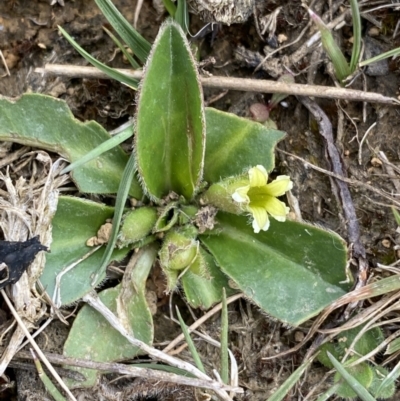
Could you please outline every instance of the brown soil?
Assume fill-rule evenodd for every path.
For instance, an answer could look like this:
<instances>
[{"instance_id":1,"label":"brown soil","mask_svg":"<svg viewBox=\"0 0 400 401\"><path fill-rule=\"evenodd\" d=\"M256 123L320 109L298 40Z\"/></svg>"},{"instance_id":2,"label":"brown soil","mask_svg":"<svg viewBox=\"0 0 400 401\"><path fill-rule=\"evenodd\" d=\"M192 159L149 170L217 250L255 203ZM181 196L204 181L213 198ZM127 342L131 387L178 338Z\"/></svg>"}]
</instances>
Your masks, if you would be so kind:
<instances>
[{"instance_id":1,"label":"brown soil","mask_svg":"<svg viewBox=\"0 0 400 401\"><path fill-rule=\"evenodd\" d=\"M0 62L0 95L15 97L27 91L44 93L66 100L75 116L82 120L94 119L108 129L114 129L132 116L135 106L135 93L120 84L106 80L71 79L43 77L34 72L34 68L49 63L87 65L86 61L77 54L56 29L60 24L89 52L112 67L127 68L126 64L102 28L106 21L92 0L65 0L65 5L50 5L50 0L3 0L0 4L0 47L11 75L5 76L6 70ZM348 177L367 183L378 191L395 196L400 180L389 172L379 160L379 152L383 152L393 165L400 166L400 143L397 138L400 127L399 107L320 99L318 103L332 122L336 144ZM273 321L243 300L230 307L230 343L239 364L240 384L245 390L245 395L236 399L245 400L266 400L302 361L304 350L279 359L261 360L296 344L298 334L306 332L306 327L293 330ZM275 79L275 72L281 72L280 60L295 53L314 30L308 30L302 40L278 53L266 67L255 73L254 68L264 56L263 49L268 43L259 38L253 16L244 23L218 27L218 31L199 40L202 61L214 58L215 62L205 63L204 70L214 75ZM328 176L310 168L302 161L284 153L278 153L276 171L288 173L296 184L293 192L299 203L303 219L333 230L348 240L348 229L341 203ZM390 264L398 260L398 236L389 200L363 186L349 186L361 231L360 241L365 248L369 266L373 270L377 263ZM322 168L330 170L323 139L314 120L296 97L290 96L273 113L273 119L288 136L278 147ZM299 1L272 0L256 12L267 14L282 5L275 32L269 40L269 46L279 45L277 39L285 40L282 44L290 43L298 37L307 24L308 18ZM400 13L389 8L371 14L383 24L376 37L374 24L363 19L363 30L367 51L378 52L400 46L400 36L392 38ZM368 91L396 97L400 83L399 62L390 60L358 77L351 87L360 90L365 84ZM205 100L214 107L250 117L249 106L256 102L266 103L271 95L206 89ZM325 55L315 50L289 66L298 83L310 83L333 86L332 80L327 72ZM19 400L48 400L36 375L16 367L12 373L18 382L12 396ZM192 393L165 386L154 389L153 384L136 383L136 395L129 399L187 400L194 399ZM149 1L145 1L138 22L138 31L151 42L155 38L159 25L165 16L158 13ZM315 363L303 384L296 388L286 400L302 400L313 386L319 383L327 370ZM159 308L156 320L156 342L172 340L180 328L161 317L168 313L167 306ZM69 329L58 322L45 332L49 341L41 341L44 349L62 352L62 340ZM84 400L112 400L113 387L105 379L98 388L80 394ZM115 5L129 21L133 21L136 1L114 0ZM210 367L218 367L216 351L203 344L199 349ZM351 27L346 25L341 31L343 46L350 49ZM214 338L218 338L219 323L218 319L203 328ZM191 22L191 31L196 32L205 24L194 15ZM328 10L328 1L319 1L316 7L320 14ZM362 139L373 122L375 127L362 143Z\"/></svg>"}]
</instances>

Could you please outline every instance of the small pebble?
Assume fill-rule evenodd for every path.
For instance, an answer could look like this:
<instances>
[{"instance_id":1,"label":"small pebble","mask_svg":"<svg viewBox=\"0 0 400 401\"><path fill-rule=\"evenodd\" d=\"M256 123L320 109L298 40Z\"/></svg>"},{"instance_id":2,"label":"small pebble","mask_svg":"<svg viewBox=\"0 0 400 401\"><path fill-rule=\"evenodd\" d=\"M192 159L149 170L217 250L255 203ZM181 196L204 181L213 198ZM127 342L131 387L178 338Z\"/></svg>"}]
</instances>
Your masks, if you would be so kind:
<instances>
[{"instance_id":1,"label":"small pebble","mask_svg":"<svg viewBox=\"0 0 400 401\"><path fill-rule=\"evenodd\" d=\"M379 158L373 157L371 160L371 162L372 166L377 167L378 167L382 166L382 162Z\"/></svg>"},{"instance_id":2,"label":"small pebble","mask_svg":"<svg viewBox=\"0 0 400 401\"><path fill-rule=\"evenodd\" d=\"M370 28L368 32L368 35L372 37L374 37L379 36L380 32L379 28L374 26L375 27Z\"/></svg>"}]
</instances>

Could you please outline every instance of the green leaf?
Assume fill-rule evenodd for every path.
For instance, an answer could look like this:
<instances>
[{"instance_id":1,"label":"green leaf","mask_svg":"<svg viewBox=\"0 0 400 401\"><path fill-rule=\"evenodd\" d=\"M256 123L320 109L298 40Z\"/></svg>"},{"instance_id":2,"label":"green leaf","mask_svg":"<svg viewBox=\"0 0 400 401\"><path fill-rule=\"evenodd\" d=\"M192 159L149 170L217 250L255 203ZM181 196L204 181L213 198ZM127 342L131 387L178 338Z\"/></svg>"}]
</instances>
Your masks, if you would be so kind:
<instances>
[{"instance_id":1,"label":"green leaf","mask_svg":"<svg viewBox=\"0 0 400 401\"><path fill-rule=\"evenodd\" d=\"M271 218L271 225L268 231L255 234L245 217L220 212L217 216L218 224L215 229L199 237L215 258L222 271L229 276L248 297L266 312L284 322L296 326L314 316L333 301L345 294L349 287L345 282L347 278L345 271L347 257L345 243L338 235L307 224L290 221L278 222Z\"/></svg>"},{"instance_id":2,"label":"green leaf","mask_svg":"<svg viewBox=\"0 0 400 401\"><path fill-rule=\"evenodd\" d=\"M6 98L0 97L0 140L19 143L24 145L36 147L57 153L71 162L77 161L90 151L111 138L108 132L97 123L93 121L83 123L74 118L65 101L38 94L25 94L17 100L10 100ZM88 193L117 193L118 185L128 159L128 157L121 147L116 146L95 159L76 169L71 174L72 178L80 191ZM133 197L141 198L142 192L139 182L135 179L131 182L130 193Z\"/></svg>"},{"instance_id":3,"label":"green leaf","mask_svg":"<svg viewBox=\"0 0 400 401\"><path fill-rule=\"evenodd\" d=\"M88 162L98 157L105 152L113 148L126 140L132 136L133 132L133 127L131 126L122 131L122 132L112 137L87 153L81 158L75 162L71 164L62 170L60 174L64 174L71 171L76 168L83 165Z\"/></svg>"},{"instance_id":4,"label":"green leaf","mask_svg":"<svg viewBox=\"0 0 400 401\"><path fill-rule=\"evenodd\" d=\"M94 66L107 75L111 78L125 84L133 89L137 89L139 81L122 73L115 69L110 67L103 63L99 61L83 49L63 28L59 26L58 28L62 34L78 53Z\"/></svg>"},{"instance_id":5,"label":"green leaf","mask_svg":"<svg viewBox=\"0 0 400 401\"><path fill-rule=\"evenodd\" d=\"M385 352L385 355L390 355L400 350L400 338L397 338L390 342Z\"/></svg>"},{"instance_id":6,"label":"green leaf","mask_svg":"<svg viewBox=\"0 0 400 401\"><path fill-rule=\"evenodd\" d=\"M196 274L189 269L184 274L181 279L181 283L183 287L186 299L193 308L201 308L206 310L216 303L221 301L223 288L226 288L227 296L232 295L235 291L229 288L228 282L228 278L217 266L213 257L201 247L199 248L200 256L204 262L204 266L206 270L206 274L200 275Z\"/></svg>"},{"instance_id":7,"label":"green leaf","mask_svg":"<svg viewBox=\"0 0 400 401\"><path fill-rule=\"evenodd\" d=\"M122 39L134 53L138 57L141 62L145 62L150 52L151 44L138 33L117 9L110 0L95 0L99 8L112 26Z\"/></svg>"},{"instance_id":8,"label":"green leaf","mask_svg":"<svg viewBox=\"0 0 400 401\"><path fill-rule=\"evenodd\" d=\"M151 198L158 200L172 191L190 200L201 181L205 142L202 92L193 58L186 39L180 27L172 20L168 20L161 28L149 58L140 93L136 122L135 148L138 170L144 185Z\"/></svg>"},{"instance_id":9,"label":"green leaf","mask_svg":"<svg viewBox=\"0 0 400 401\"><path fill-rule=\"evenodd\" d=\"M337 78L341 82L349 76L352 72L348 63L343 53L338 45L335 40L329 28L327 27L319 16L309 9L308 9L311 19L316 23L317 27L321 34L322 45L331 60L334 67L335 73Z\"/></svg>"},{"instance_id":10,"label":"green leaf","mask_svg":"<svg viewBox=\"0 0 400 401\"><path fill-rule=\"evenodd\" d=\"M127 50L126 48L113 33L103 26L103 30L108 34L113 41L121 51L126 59L128 60L131 65L133 69L140 69L141 67Z\"/></svg>"},{"instance_id":11,"label":"green leaf","mask_svg":"<svg viewBox=\"0 0 400 401\"><path fill-rule=\"evenodd\" d=\"M182 29L185 33L186 34L188 33L189 19L189 15L186 0L178 0L177 3L177 7L176 12L174 16L175 21L180 25Z\"/></svg>"},{"instance_id":12,"label":"green leaf","mask_svg":"<svg viewBox=\"0 0 400 401\"><path fill-rule=\"evenodd\" d=\"M188 328L184 322L177 306L176 307L176 311L181 328L183 334L189 350L192 356L196 366L201 372L206 373L204 366L201 360L201 358L191 337Z\"/></svg>"},{"instance_id":13,"label":"green leaf","mask_svg":"<svg viewBox=\"0 0 400 401\"><path fill-rule=\"evenodd\" d=\"M266 128L262 124L211 108L206 108L207 144L205 156L204 173L204 178L207 182L212 183L218 182L223 178L243 173L245 169L259 164L264 166L268 172L274 168L274 150L277 143L285 136L284 132Z\"/></svg>"},{"instance_id":14,"label":"green leaf","mask_svg":"<svg viewBox=\"0 0 400 401\"><path fill-rule=\"evenodd\" d=\"M357 0L350 0L350 4L352 13L353 29L353 46L351 59L350 64L350 70L352 74L357 68L360 57L362 45L362 36L361 17L359 8Z\"/></svg>"},{"instance_id":15,"label":"green leaf","mask_svg":"<svg viewBox=\"0 0 400 401\"><path fill-rule=\"evenodd\" d=\"M229 364L228 341L229 324L228 317L228 311L225 291L223 290L222 302L221 317L221 337L220 342L221 364L221 372L220 376L223 383L229 384Z\"/></svg>"},{"instance_id":16,"label":"green leaf","mask_svg":"<svg viewBox=\"0 0 400 401\"><path fill-rule=\"evenodd\" d=\"M387 399L393 397L395 392L396 388L395 382L397 378L395 369L390 372L382 366L377 365L372 368L374 372L374 379L369 389L369 390L373 396L379 399ZM397 370L397 376L400 374Z\"/></svg>"},{"instance_id":17,"label":"green leaf","mask_svg":"<svg viewBox=\"0 0 400 401\"><path fill-rule=\"evenodd\" d=\"M105 290L99 294L99 298L110 310L116 314L126 327L136 338L150 345L153 338L153 320L145 296L145 287L147 278L157 254L157 246L151 245L141 250L136 256L136 263L130 270L126 272L122 283L116 287ZM64 356L102 362L118 361L135 357L140 352L137 348L132 346L127 340L110 325L102 315L86 304L79 312L74 322L64 347ZM97 374L96 370L80 368L74 368L86 377L86 382L69 382L69 387L91 387L96 384Z\"/></svg>"},{"instance_id":18,"label":"green leaf","mask_svg":"<svg viewBox=\"0 0 400 401\"><path fill-rule=\"evenodd\" d=\"M40 280L47 293L52 297L56 286L56 277L62 270L86 255L93 248L86 246L86 241L97 234L98 229L113 215L114 209L101 204L79 198L67 197L59 197L57 211L53 220L53 240L50 253L46 255L46 264ZM99 284L105 277L105 272L98 274L98 270L104 251L103 247L80 263L62 276L60 289L61 301L62 305L67 305L77 301ZM130 248L124 248L113 252L111 260L120 260L128 254Z\"/></svg>"},{"instance_id":19,"label":"green leaf","mask_svg":"<svg viewBox=\"0 0 400 401\"><path fill-rule=\"evenodd\" d=\"M380 397L385 398L389 398L394 394L387 396L389 397L384 397L384 395L388 395L395 386L396 379L400 376L400 362L398 362L394 368L388 373L380 375L375 375L378 380L378 385L375 389L377 383L373 382L372 385L374 388L374 395ZM380 367L382 366L377 366L378 370L379 371L384 368ZM378 372L381 373L383 372Z\"/></svg>"},{"instance_id":20,"label":"green leaf","mask_svg":"<svg viewBox=\"0 0 400 401\"><path fill-rule=\"evenodd\" d=\"M392 207L391 209L395 219L397 225L400 226L400 214L396 209Z\"/></svg>"},{"instance_id":21,"label":"green leaf","mask_svg":"<svg viewBox=\"0 0 400 401\"><path fill-rule=\"evenodd\" d=\"M341 397L350 398L354 398L358 395L363 401L376 401L374 397L369 393L367 389L371 384L373 380L374 374L369 365L365 362L352 367L346 367L342 364L332 355L328 352L328 356L337 371L334 378L336 384L338 382L343 378L344 382L341 383L336 390L336 393ZM349 359L346 363L347 364L354 362L358 357L354 357Z\"/></svg>"},{"instance_id":22,"label":"green leaf","mask_svg":"<svg viewBox=\"0 0 400 401\"><path fill-rule=\"evenodd\" d=\"M286 380L279 388L267 401L281 401L288 398L286 397L290 391L299 381L304 372L309 366L313 360L309 360L302 363Z\"/></svg>"},{"instance_id":23,"label":"green leaf","mask_svg":"<svg viewBox=\"0 0 400 401\"><path fill-rule=\"evenodd\" d=\"M170 15L172 17L174 17L176 12L176 5L171 1L173 0L162 0L163 4L167 11Z\"/></svg>"}]
</instances>

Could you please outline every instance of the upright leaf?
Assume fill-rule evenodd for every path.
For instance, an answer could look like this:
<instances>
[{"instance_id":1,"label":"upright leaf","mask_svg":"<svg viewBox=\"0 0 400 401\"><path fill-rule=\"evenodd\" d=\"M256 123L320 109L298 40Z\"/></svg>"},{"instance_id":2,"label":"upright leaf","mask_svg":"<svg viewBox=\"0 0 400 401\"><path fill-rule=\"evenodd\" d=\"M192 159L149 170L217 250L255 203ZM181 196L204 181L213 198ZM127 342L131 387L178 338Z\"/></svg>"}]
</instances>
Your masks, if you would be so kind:
<instances>
[{"instance_id":1,"label":"upright leaf","mask_svg":"<svg viewBox=\"0 0 400 401\"><path fill-rule=\"evenodd\" d=\"M135 148L138 170L143 183L149 194L154 199L159 199L173 191L188 199L192 198L199 183L202 175L205 142L204 119L201 88L193 58L186 39L181 29L177 23L171 20L167 20L160 29L146 67L139 98L136 123L137 130L135 138L136 144Z\"/></svg>"},{"instance_id":2,"label":"upright leaf","mask_svg":"<svg viewBox=\"0 0 400 401\"><path fill-rule=\"evenodd\" d=\"M307 224L290 221L278 222L271 218L271 224L268 231L255 234L246 217L223 213L219 213L217 229L202 235L201 240L213 255L224 273L228 275L249 298L270 315L294 326L298 325L314 316L333 301L345 294L351 284L346 282L346 249L344 241L337 235Z\"/></svg>"}]
</instances>

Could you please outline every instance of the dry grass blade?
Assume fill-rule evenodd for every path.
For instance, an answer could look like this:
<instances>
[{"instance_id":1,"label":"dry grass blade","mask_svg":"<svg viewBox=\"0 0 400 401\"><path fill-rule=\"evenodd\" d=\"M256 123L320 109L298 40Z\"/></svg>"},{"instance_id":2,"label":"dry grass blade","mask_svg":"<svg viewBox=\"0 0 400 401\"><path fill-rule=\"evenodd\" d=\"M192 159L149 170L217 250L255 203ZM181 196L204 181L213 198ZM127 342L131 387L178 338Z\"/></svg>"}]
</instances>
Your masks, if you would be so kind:
<instances>
[{"instance_id":1,"label":"dry grass blade","mask_svg":"<svg viewBox=\"0 0 400 401\"><path fill-rule=\"evenodd\" d=\"M40 151L38 152L30 153L29 161L32 165L32 171L41 171L41 173L31 177L30 183L21 176L14 184L8 172L6 174L0 173L0 178L4 183L8 194L0 197L1 222L0 226L7 241L24 241L29 237L38 235L42 244L49 247L51 243L51 234L50 225L57 206L58 193L57 188L63 184L68 178L58 176L60 169L60 162L52 163L51 159L47 153ZM42 300L33 296L35 284L44 267L45 259L44 254L39 254L29 268L29 275L25 272L19 281L11 287L11 297L15 308L28 330L32 329L42 316L46 309L41 307ZM25 336L24 332L19 325L12 335L8 345L3 354L0 361L0 371L2 375L20 346Z\"/></svg>"},{"instance_id":2,"label":"dry grass blade","mask_svg":"<svg viewBox=\"0 0 400 401\"><path fill-rule=\"evenodd\" d=\"M228 401L232 400L225 391L234 391L240 394L243 390L240 388L233 388L212 380L206 375L192 365L188 363L173 357L148 345L137 339L132 337L126 330L115 315L102 303L95 293L91 293L84 296L82 300L86 302L96 310L103 315L104 318L122 335L133 345L139 348L153 358L164 362L170 365L187 371L203 381L203 387L206 386L214 391L220 399Z\"/></svg>"},{"instance_id":3,"label":"dry grass blade","mask_svg":"<svg viewBox=\"0 0 400 401\"><path fill-rule=\"evenodd\" d=\"M65 391L69 396L71 400L76 401L75 397L73 395L58 374L54 369L41 350L35 341L30 334L27 328L15 309L14 308L11 302L3 289L0 290L2 295L14 317L17 320L19 327L23 333L29 340L32 346L43 362L60 385Z\"/></svg>"}]
</instances>

